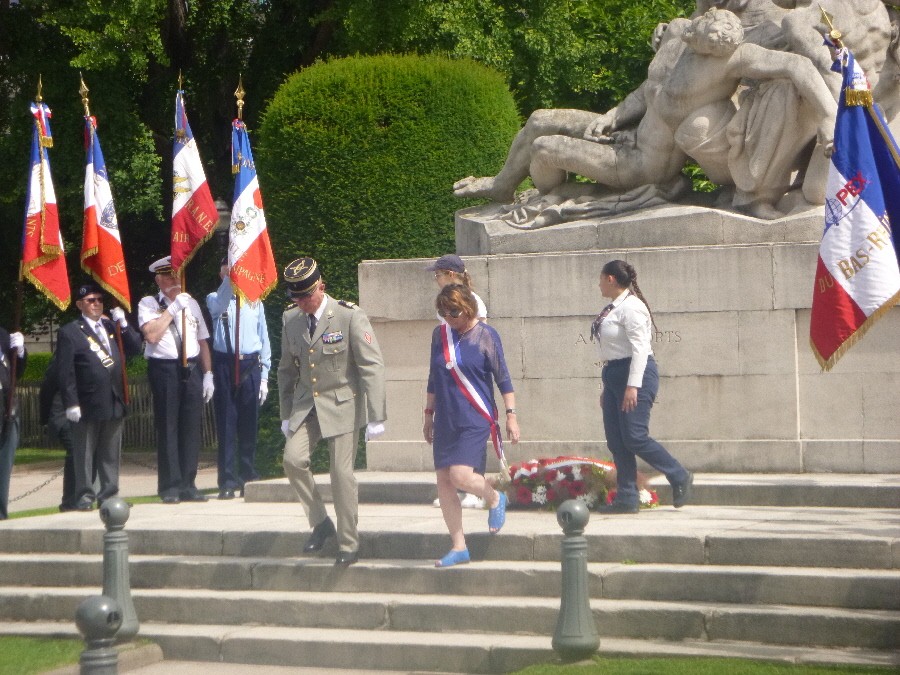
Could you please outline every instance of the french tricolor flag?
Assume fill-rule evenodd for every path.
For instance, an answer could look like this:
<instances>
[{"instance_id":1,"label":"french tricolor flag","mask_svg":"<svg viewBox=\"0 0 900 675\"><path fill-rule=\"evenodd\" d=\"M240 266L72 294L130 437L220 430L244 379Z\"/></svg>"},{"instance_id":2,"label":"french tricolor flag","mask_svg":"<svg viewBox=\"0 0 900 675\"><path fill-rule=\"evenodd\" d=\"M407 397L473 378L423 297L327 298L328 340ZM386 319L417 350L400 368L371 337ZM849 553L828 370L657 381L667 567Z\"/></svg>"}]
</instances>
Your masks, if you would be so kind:
<instances>
[{"instance_id":1,"label":"french tricolor flag","mask_svg":"<svg viewBox=\"0 0 900 675\"><path fill-rule=\"evenodd\" d=\"M834 146L826 188L825 227L818 258L810 324L810 343L815 356L824 370L830 370L849 348L859 340L874 323L900 301L900 269L893 228L900 220L900 152L877 105L873 104L870 86L851 53L842 47L838 52L834 70L842 71L843 81L836 120Z\"/></svg>"},{"instance_id":2,"label":"french tricolor flag","mask_svg":"<svg viewBox=\"0 0 900 675\"><path fill-rule=\"evenodd\" d=\"M184 105L184 90L178 90L176 95L175 132L173 160L173 204L171 238L171 262L173 270L178 273L193 256L201 245L212 236L219 218L205 175L197 146L189 125Z\"/></svg>"},{"instance_id":3,"label":"french tricolor flag","mask_svg":"<svg viewBox=\"0 0 900 675\"><path fill-rule=\"evenodd\" d=\"M232 126L232 164L235 175L234 197L229 234L228 263L230 267L230 278L236 293L250 303L264 298L277 285L278 277L267 229L260 189L246 126L242 120L234 119Z\"/></svg>"},{"instance_id":4,"label":"french tricolor flag","mask_svg":"<svg viewBox=\"0 0 900 675\"><path fill-rule=\"evenodd\" d=\"M85 116L86 168L84 186L84 219L81 267L91 276L127 310L131 310L130 295L122 246L107 170L100 144L95 116Z\"/></svg>"},{"instance_id":5,"label":"french tricolor flag","mask_svg":"<svg viewBox=\"0 0 900 675\"><path fill-rule=\"evenodd\" d=\"M30 173L27 192L27 204L23 235L20 278L30 282L61 310L65 310L70 304L71 296L55 193L51 177L47 149L53 145L49 121L51 114L50 108L39 100L31 104L31 111L34 117L34 128L31 151Z\"/></svg>"}]
</instances>

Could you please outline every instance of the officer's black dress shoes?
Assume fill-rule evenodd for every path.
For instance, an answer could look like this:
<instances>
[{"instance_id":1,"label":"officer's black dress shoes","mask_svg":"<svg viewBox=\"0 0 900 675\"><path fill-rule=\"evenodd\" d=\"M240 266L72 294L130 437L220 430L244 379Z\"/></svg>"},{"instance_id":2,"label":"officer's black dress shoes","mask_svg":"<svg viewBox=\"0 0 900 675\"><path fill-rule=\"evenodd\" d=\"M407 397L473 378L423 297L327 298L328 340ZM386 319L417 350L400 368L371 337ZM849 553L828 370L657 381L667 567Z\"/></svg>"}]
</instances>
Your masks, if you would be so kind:
<instances>
[{"instance_id":1,"label":"officer's black dress shoes","mask_svg":"<svg viewBox=\"0 0 900 675\"><path fill-rule=\"evenodd\" d=\"M167 504L173 505L175 504L179 504L181 501L180 497L176 495L166 495L162 497L162 503Z\"/></svg>"},{"instance_id":2,"label":"officer's black dress shoes","mask_svg":"<svg viewBox=\"0 0 900 675\"><path fill-rule=\"evenodd\" d=\"M303 548L303 553L312 553L320 551L324 546L328 538L334 536L336 532L334 525L330 518L326 517L323 521L314 527L312 532Z\"/></svg>"},{"instance_id":3,"label":"officer's black dress shoes","mask_svg":"<svg viewBox=\"0 0 900 675\"><path fill-rule=\"evenodd\" d=\"M688 475L683 482L672 484L673 496L673 504L674 508L680 508L686 504L690 499L691 495L693 481L694 477L692 472L688 472Z\"/></svg>"},{"instance_id":4,"label":"officer's black dress shoes","mask_svg":"<svg viewBox=\"0 0 900 675\"><path fill-rule=\"evenodd\" d=\"M182 501L189 502L204 502L208 501L207 496L198 490L189 490L181 493L180 497Z\"/></svg>"},{"instance_id":5,"label":"officer's black dress shoes","mask_svg":"<svg viewBox=\"0 0 900 675\"><path fill-rule=\"evenodd\" d=\"M339 551L335 561L335 567L347 567L359 561L359 556L358 551Z\"/></svg>"},{"instance_id":6,"label":"officer's black dress shoes","mask_svg":"<svg viewBox=\"0 0 900 675\"><path fill-rule=\"evenodd\" d=\"M639 513L640 509L638 505L629 505L614 501L610 504L597 507L597 511L602 514L635 514Z\"/></svg>"},{"instance_id":7,"label":"officer's black dress shoes","mask_svg":"<svg viewBox=\"0 0 900 675\"><path fill-rule=\"evenodd\" d=\"M221 489L218 494L218 500L230 500L235 498L235 490L228 488L224 489Z\"/></svg>"},{"instance_id":8,"label":"officer's black dress shoes","mask_svg":"<svg viewBox=\"0 0 900 675\"><path fill-rule=\"evenodd\" d=\"M93 501L83 500L77 503L75 507L76 511L91 511L93 507Z\"/></svg>"}]
</instances>

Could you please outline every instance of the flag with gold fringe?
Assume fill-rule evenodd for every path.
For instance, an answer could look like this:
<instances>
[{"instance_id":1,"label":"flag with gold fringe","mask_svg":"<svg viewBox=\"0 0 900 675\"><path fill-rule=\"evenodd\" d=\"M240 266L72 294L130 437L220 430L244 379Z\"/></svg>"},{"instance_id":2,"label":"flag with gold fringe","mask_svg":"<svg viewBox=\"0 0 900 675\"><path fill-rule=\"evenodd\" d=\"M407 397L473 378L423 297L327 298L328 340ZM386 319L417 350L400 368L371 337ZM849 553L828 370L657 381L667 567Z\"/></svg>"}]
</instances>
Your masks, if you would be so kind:
<instances>
[{"instance_id":1,"label":"flag with gold fringe","mask_svg":"<svg viewBox=\"0 0 900 675\"><path fill-rule=\"evenodd\" d=\"M184 105L184 90L178 89L176 96L175 129L173 160L173 201L171 239L171 264L174 271L178 274L184 265L193 257L201 245L212 236L218 221L218 213L206 179L198 149L189 124Z\"/></svg>"},{"instance_id":2,"label":"flag with gold fringe","mask_svg":"<svg viewBox=\"0 0 900 675\"><path fill-rule=\"evenodd\" d=\"M839 47L834 68L843 78L835 129L834 144L826 187L825 226L817 263L810 324L810 345L823 370L830 370L847 351L862 338L871 326L900 300L900 268L892 225L900 221L900 151L889 130L879 107L872 101L871 86L849 50Z\"/></svg>"},{"instance_id":3,"label":"flag with gold fringe","mask_svg":"<svg viewBox=\"0 0 900 675\"><path fill-rule=\"evenodd\" d=\"M29 281L62 311L70 305L71 296L55 194L50 172L49 158L47 149L53 146L50 124L51 110L38 97L38 101L31 104L31 111L34 119L26 213L23 232L22 255L19 279Z\"/></svg>"},{"instance_id":4,"label":"flag with gold fringe","mask_svg":"<svg viewBox=\"0 0 900 675\"><path fill-rule=\"evenodd\" d=\"M97 132L96 117L85 115L86 167L84 185L84 218L81 267L108 292L117 299L128 312L131 308L130 294L121 239L105 162Z\"/></svg>"},{"instance_id":5,"label":"flag with gold fringe","mask_svg":"<svg viewBox=\"0 0 900 675\"><path fill-rule=\"evenodd\" d=\"M235 291L247 301L254 302L263 298L277 285L278 275L267 229L261 194L247 130L243 120L235 119L232 125L232 165L235 176L234 197L229 234L228 261L230 268L230 278Z\"/></svg>"}]
</instances>

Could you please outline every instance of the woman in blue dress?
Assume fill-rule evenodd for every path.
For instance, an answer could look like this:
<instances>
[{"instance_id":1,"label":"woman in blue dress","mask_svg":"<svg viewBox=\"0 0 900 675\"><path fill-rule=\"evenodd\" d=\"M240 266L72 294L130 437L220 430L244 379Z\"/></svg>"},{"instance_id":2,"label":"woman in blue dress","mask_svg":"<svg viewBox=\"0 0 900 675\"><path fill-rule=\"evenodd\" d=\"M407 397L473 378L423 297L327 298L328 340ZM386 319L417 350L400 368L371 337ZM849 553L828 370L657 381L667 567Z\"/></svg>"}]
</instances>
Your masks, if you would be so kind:
<instances>
[{"instance_id":1,"label":"woman in blue dress","mask_svg":"<svg viewBox=\"0 0 900 675\"><path fill-rule=\"evenodd\" d=\"M444 567L470 562L462 524L462 511L456 490L482 496L489 509L488 523L491 534L499 532L505 521L506 495L494 489L484 476L486 461L486 445L489 439L495 444L502 443L493 394L494 382L501 393L506 411L506 431L508 440L516 444L519 438L513 387L504 358L500 337L492 327L477 318L477 303L470 289L460 285L448 285L441 290L436 301L437 312L445 321L433 333L423 433L426 441L432 443L439 498L443 516L451 536L452 548L435 566Z\"/></svg>"}]
</instances>

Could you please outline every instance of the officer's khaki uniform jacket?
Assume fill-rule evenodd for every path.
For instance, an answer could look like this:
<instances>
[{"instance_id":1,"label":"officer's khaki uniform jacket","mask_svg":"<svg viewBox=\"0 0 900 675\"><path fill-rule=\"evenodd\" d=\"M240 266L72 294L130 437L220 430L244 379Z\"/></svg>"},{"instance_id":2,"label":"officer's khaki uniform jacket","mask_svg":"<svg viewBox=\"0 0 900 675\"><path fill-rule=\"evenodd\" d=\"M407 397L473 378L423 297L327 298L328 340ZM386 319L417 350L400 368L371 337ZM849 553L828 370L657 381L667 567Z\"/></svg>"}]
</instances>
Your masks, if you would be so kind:
<instances>
[{"instance_id":1,"label":"officer's khaki uniform jacket","mask_svg":"<svg viewBox=\"0 0 900 675\"><path fill-rule=\"evenodd\" d=\"M314 406L323 439L351 432L369 423L386 421L386 407L383 358L369 320L363 311L351 303L340 303L326 294L326 306L311 341L308 332L307 315L296 306L283 313L282 352L278 373L281 419L289 421L291 432L296 431Z\"/></svg>"}]
</instances>

